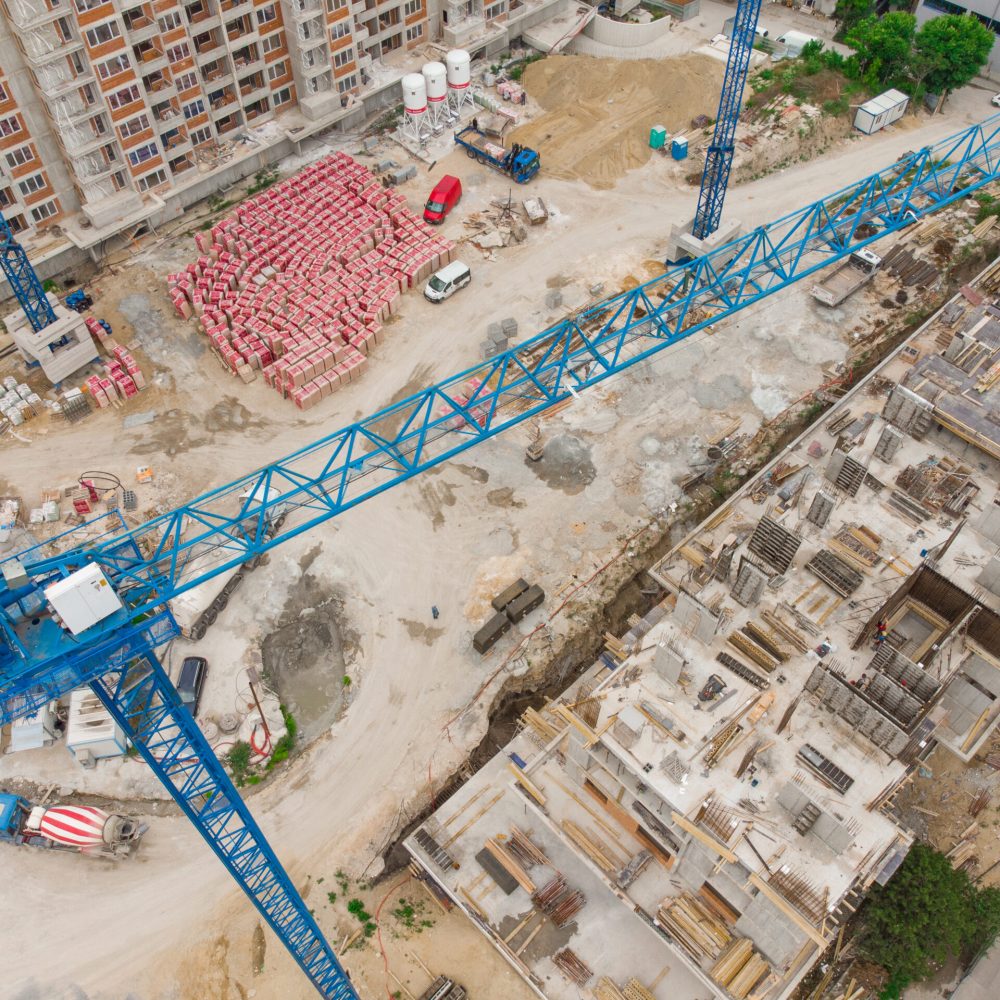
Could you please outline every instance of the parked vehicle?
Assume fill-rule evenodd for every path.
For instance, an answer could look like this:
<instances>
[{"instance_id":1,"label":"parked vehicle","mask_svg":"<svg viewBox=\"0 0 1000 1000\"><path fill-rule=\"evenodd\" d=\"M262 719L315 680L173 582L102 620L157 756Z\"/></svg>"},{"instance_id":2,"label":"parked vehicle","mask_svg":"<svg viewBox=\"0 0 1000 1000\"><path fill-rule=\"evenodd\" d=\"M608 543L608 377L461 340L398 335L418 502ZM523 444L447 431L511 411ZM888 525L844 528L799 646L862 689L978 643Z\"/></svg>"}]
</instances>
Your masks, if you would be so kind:
<instances>
[{"instance_id":1,"label":"parked vehicle","mask_svg":"<svg viewBox=\"0 0 1000 1000\"><path fill-rule=\"evenodd\" d=\"M441 224L460 199L462 195L462 188L460 180L456 177L449 175L444 175L438 182L433 189L425 206L423 216L424 220L431 224Z\"/></svg>"},{"instance_id":2,"label":"parked vehicle","mask_svg":"<svg viewBox=\"0 0 1000 1000\"><path fill-rule=\"evenodd\" d=\"M510 176L517 183L528 183L539 171L541 162L539 154L534 150L514 143L509 150L490 141L484 132L472 124L454 134L454 142L467 150L467 155L481 163L487 163Z\"/></svg>"},{"instance_id":3,"label":"parked vehicle","mask_svg":"<svg viewBox=\"0 0 1000 1000\"><path fill-rule=\"evenodd\" d=\"M994 95L990 102L995 106L1000 107L1000 93Z\"/></svg>"},{"instance_id":4,"label":"parked vehicle","mask_svg":"<svg viewBox=\"0 0 1000 1000\"><path fill-rule=\"evenodd\" d=\"M65 805L48 806L34 805L22 797L8 793L0 793L0 840L13 844L65 850L74 850L87 854L119 858L127 856L148 829L146 825L121 815L108 813L98 807Z\"/></svg>"},{"instance_id":5,"label":"parked vehicle","mask_svg":"<svg viewBox=\"0 0 1000 1000\"><path fill-rule=\"evenodd\" d=\"M821 281L811 289L812 296L822 304L832 307L838 305L866 283L870 282L881 265L882 261L878 255L863 247L852 254Z\"/></svg>"},{"instance_id":6,"label":"parked vehicle","mask_svg":"<svg viewBox=\"0 0 1000 1000\"><path fill-rule=\"evenodd\" d=\"M185 657L182 664L176 687L182 702L194 718L197 714L207 669L207 662L205 658L197 656Z\"/></svg>"},{"instance_id":7,"label":"parked vehicle","mask_svg":"<svg viewBox=\"0 0 1000 1000\"><path fill-rule=\"evenodd\" d=\"M435 272L428 281L424 291L425 297L432 302L439 302L449 297L461 288L466 286L471 280L471 272L467 265L456 261Z\"/></svg>"}]
</instances>

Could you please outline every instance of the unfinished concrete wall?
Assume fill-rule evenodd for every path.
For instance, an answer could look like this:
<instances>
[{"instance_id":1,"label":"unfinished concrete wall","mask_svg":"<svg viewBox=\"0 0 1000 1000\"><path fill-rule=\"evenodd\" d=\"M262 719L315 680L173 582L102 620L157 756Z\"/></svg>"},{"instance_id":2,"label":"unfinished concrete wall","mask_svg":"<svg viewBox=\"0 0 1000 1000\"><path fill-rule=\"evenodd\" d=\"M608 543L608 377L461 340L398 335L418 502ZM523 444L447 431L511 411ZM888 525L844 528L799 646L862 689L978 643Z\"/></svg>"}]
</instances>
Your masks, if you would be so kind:
<instances>
[{"instance_id":1,"label":"unfinished concrete wall","mask_svg":"<svg viewBox=\"0 0 1000 1000\"><path fill-rule=\"evenodd\" d=\"M707 607L682 590L678 595L673 614L673 618L684 632L693 635L703 643L707 644L711 642L719 626L719 616L715 614Z\"/></svg>"}]
</instances>

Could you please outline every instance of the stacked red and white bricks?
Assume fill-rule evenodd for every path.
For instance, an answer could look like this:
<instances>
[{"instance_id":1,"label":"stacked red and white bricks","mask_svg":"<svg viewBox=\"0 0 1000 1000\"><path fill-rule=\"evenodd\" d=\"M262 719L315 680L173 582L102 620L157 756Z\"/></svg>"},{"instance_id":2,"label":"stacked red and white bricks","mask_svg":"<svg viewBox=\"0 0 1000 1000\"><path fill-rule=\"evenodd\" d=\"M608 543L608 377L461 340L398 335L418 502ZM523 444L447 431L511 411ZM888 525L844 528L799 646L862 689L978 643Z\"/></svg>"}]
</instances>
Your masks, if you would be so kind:
<instances>
[{"instance_id":1,"label":"stacked red and white bricks","mask_svg":"<svg viewBox=\"0 0 1000 1000\"><path fill-rule=\"evenodd\" d=\"M113 359L105 363L105 376L90 376L86 381L87 390L96 404L102 409L120 401L124 401L134 396L145 387L145 380L133 356L121 346L115 346L113 350Z\"/></svg>"},{"instance_id":2,"label":"stacked red and white bricks","mask_svg":"<svg viewBox=\"0 0 1000 1000\"><path fill-rule=\"evenodd\" d=\"M344 153L335 153L243 204L232 215L195 238L202 255L183 272L168 276L171 298L180 316L195 317L224 363L249 382L255 369L284 397L305 410L365 372L369 351L383 340L382 322L397 309L400 295L452 260L454 248L409 211L401 194L385 190L369 170Z\"/></svg>"}]
</instances>

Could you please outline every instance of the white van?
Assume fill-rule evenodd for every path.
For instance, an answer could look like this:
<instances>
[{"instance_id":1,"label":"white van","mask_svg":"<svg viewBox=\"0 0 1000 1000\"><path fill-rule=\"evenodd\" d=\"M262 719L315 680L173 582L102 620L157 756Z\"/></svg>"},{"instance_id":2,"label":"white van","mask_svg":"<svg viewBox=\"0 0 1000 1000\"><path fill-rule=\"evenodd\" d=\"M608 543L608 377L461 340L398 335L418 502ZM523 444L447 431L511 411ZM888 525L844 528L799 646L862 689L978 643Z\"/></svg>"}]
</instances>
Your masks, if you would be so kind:
<instances>
[{"instance_id":1,"label":"white van","mask_svg":"<svg viewBox=\"0 0 1000 1000\"><path fill-rule=\"evenodd\" d=\"M425 297L432 302L439 302L451 296L454 292L468 284L471 280L471 273L469 267L463 263L455 261L442 268L430 277L424 290Z\"/></svg>"}]
</instances>

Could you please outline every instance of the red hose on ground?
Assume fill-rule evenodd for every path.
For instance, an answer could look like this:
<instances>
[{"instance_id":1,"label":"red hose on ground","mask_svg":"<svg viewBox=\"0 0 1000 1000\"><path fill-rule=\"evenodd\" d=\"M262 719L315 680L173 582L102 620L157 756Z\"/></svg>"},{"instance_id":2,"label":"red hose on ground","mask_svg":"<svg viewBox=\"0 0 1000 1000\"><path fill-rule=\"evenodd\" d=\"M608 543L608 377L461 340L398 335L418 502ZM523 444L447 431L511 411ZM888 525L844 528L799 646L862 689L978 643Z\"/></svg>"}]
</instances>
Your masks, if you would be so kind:
<instances>
[{"instance_id":1,"label":"red hose on ground","mask_svg":"<svg viewBox=\"0 0 1000 1000\"><path fill-rule=\"evenodd\" d=\"M381 901L375 911L375 920L377 931L377 938L379 947L383 960L385 975L385 984L387 995L390 1000L394 1000L392 993L389 988L389 966L387 956L383 944L381 936L381 927L379 921L379 916L383 906L390 896L394 894L396 890L410 880L411 876L407 875L391 887Z\"/></svg>"}]
</instances>

